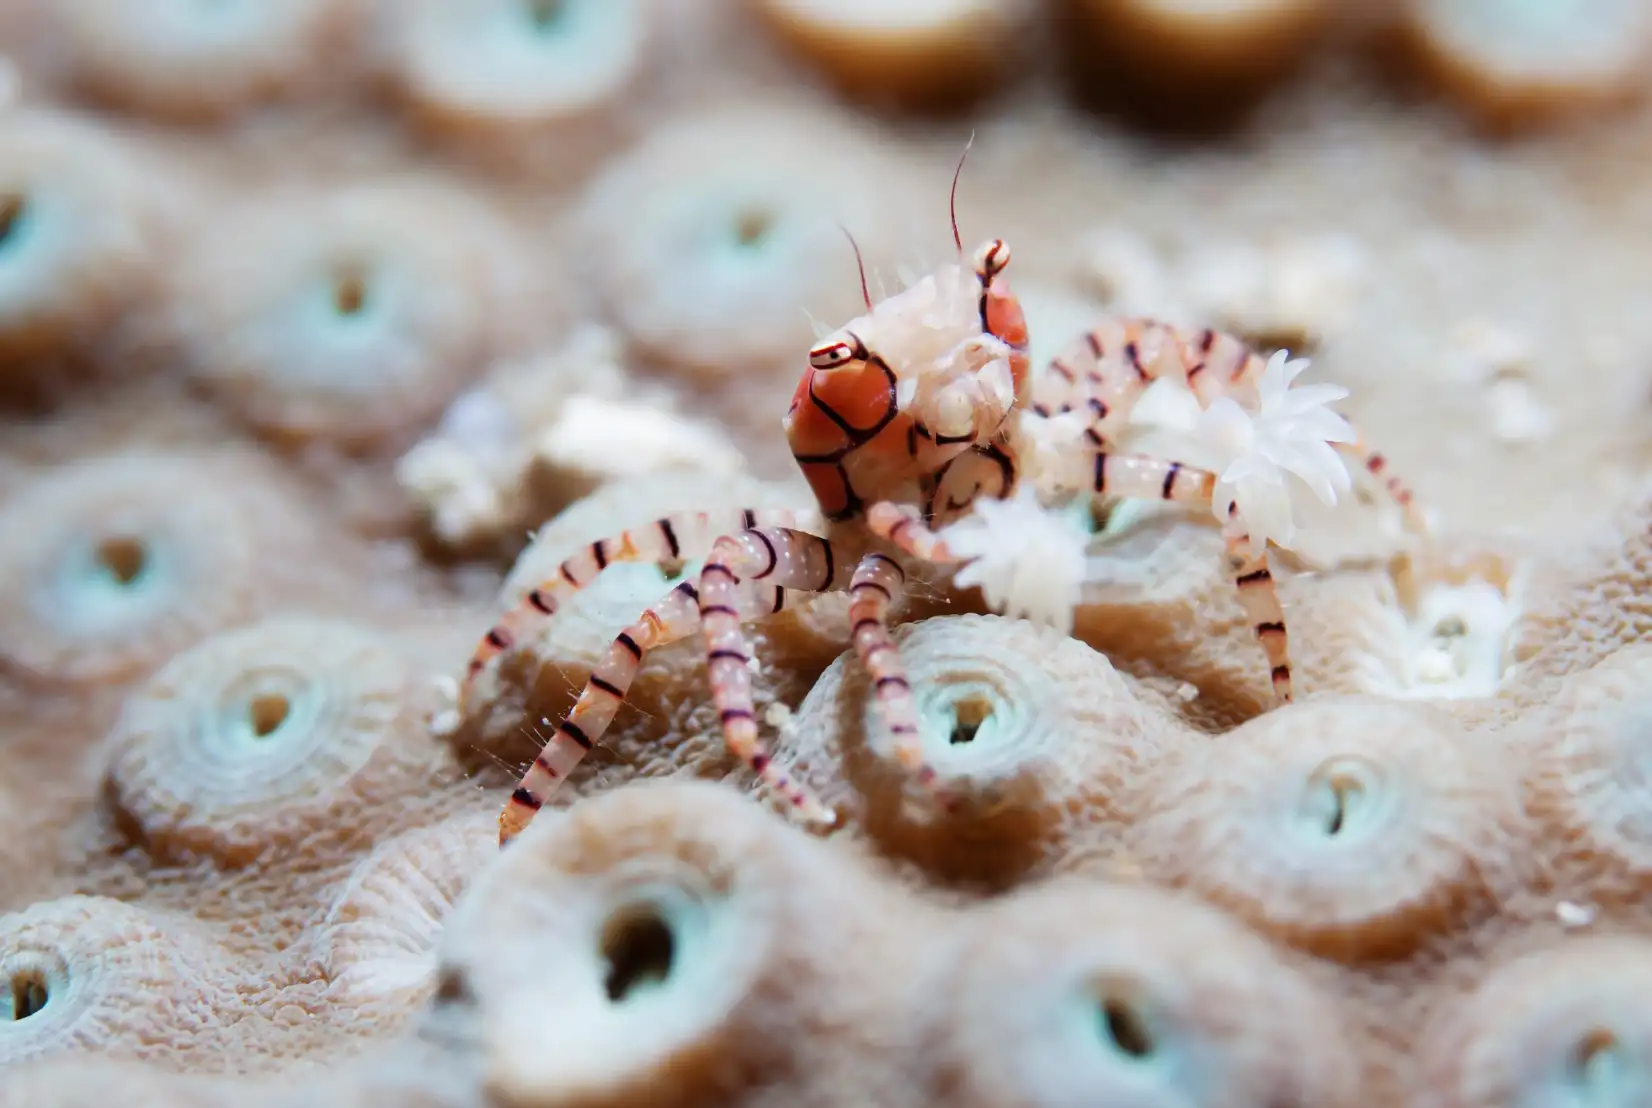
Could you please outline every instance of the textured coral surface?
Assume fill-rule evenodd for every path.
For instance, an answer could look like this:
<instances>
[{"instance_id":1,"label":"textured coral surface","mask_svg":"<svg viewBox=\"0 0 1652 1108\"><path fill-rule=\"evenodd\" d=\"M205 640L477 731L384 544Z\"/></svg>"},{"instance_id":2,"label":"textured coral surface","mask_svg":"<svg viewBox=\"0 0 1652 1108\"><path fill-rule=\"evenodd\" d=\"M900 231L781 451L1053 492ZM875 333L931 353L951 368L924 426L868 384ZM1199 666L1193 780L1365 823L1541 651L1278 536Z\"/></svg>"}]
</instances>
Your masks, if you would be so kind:
<instances>
[{"instance_id":1,"label":"textured coral surface","mask_svg":"<svg viewBox=\"0 0 1652 1108\"><path fill-rule=\"evenodd\" d=\"M458 1105L1503 1106L1652 1104L1652 487L1646 480L1652 349L1652 113L1638 105L1652 27L1643 3L977 0L282 0L0 0L0 814L0 1105ZM487 669L461 715L453 685L488 624L593 540L668 512L809 505L779 426L814 335L861 310L851 232L875 297L952 255L946 185L973 132L956 202L962 238L1009 240L1038 360L1112 314L1149 314L1307 355L1435 517L1435 545L1406 544L1381 499L1361 490L1274 563L1295 649L1298 703L1267 712L1268 678L1206 517L1128 502L1098 522L1072 635L987 613L980 594L925 579L898 613L927 758L963 791L950 811L927 805L880 742L841 596L758 622L753 696L782 762L844 817L826 837L790 825L722 743L701 648L682 642L651 655L613 727L525 834L501 854L495 820L513 782L623 626L695 567L618 565Z\"/></svg>"}]
</instances>

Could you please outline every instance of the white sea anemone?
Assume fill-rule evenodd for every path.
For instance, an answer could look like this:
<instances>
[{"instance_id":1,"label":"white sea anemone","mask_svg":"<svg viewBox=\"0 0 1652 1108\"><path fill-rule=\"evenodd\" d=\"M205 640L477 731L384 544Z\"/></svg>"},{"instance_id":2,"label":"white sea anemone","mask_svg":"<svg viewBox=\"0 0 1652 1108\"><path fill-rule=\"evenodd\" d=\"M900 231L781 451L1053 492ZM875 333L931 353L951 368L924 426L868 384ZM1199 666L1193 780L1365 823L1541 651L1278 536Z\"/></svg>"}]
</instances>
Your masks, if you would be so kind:
<instances>
[{"instance_id":1,"label":"white sea anemone","mask_svg":"<svg viewBox=\"0 0 1652 1108\"><path fill-rule=\"evenodd\" d=\"M970 560L955 573L954 582L959 588L979 587L989 605L1001 614L1051 626L1066 635L1071 632L1074 608L1079 604L1086 573L1086 548L1090 536L1073 513L1043 507L1031 482L1023 482L1008 498L977 498L969 515L941 530L940 535L956 554Z\"/></svg>"},{"instance_id":2,"label":"white sea anemone","mask_svg":"<svg viewBox=\"0 0 1652 1108\"><path fill-rule=\"evenodd\" d=\"M1346 389L1325 383L1291 389L1292 382L1309 366L1306 359L1289 360L1285 351L1273 354L1258 381L1255 411L1248 411L1231 397L1215 399L1202 414L1195 432L1203 445L1216 452L1218 477L1211 506L1218 520L1225 523L1233 505L1249 533L1252 552L1260 557L1269 542L1287 548L1294 538L1301 492L1305 487L1329 508L1352 487L1346 464L1330 444L1354 441L1354 432L1346 419L1327 406L1350 395Z\"/></svg>"}]
</instances>

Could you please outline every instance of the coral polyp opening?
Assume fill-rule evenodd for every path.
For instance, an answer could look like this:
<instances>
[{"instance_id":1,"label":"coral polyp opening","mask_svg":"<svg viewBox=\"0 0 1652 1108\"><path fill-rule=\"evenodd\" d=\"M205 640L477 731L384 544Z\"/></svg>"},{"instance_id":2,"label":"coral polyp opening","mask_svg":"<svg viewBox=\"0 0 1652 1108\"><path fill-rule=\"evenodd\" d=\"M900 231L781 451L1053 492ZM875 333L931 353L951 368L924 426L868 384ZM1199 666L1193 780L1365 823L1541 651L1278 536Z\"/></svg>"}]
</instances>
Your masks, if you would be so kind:
<instances>
[{"instance_id":1,"label":"coral polyp opening","mask_svg":"<svg viewBox=\"0 0 1652 1108\"><path fill-rule=\"evenodd\" d=\"M561 30L568 13L568 0L529 0L524 4L525 14L530 25L538 33L555 33Z\"/></svg>"},{"instance_id":2,"label":"coral polyp opening","mask_svg":"<svg viewBox=\"0 0 1652 1108\"><path fill-rule=\"evenodd\" d=\"M37 971L15 973L10 982L11 1006L11 1020L16 1021L25 1020L41 1012L49 1002L50 994L45 977Z\"/></svg>"},{"instance_id":3,"label":"coral polyp opening","mask_svg":"<svg viewBox=\"0 0 1652 1108\"><path fill-rule=\"evenodd\" d=\"M620 910L609 917L602 930L600 942L600 953L606 968L604 983L605 992L611 1002L622 1003L640 991L664 984L671 975L676 957L676 939L671 925L656 907L651 905L636 905Z\"/></svg>"},{"instance_id":4,"label":"coral polyp opening","mask_svg":"<svg viewBox=\"0 0 1652 1108\"><path fill-rule=\"evenodd\" d=\"M949 737L949 745L967 744L974 741L981 727L994 714L991 702L981 695L972 695L961 699L953 704L954 724Z\"/></svg>"},{"instance_id":5,"label":"coral polyp opening","mask_svg":"<svg viewBox=\"0 0 1652 1108\"><path fill-rule=\"evenodd\" d=\"M333 306L337 314L344 317L355 317L361 315L368 307L369 293L368 283L365 276L359 272L347 271L335 278L333 290Z\"/></svg>"},{"instance_id":6,"label":"coral polyp opening","mask_svg":"<svg viewBox=\"0 0 1652 1108\"><path fill-rule=\"evenodd\" d=\"M755 247L761 244L773 228L774 220L770 213L760 210L747 210L740 213L735 224L735 237L738 244L743 247Z\"/></svg>"},{"instance_id":7,"label":"coral polyp opening","mask_svg":"<svg viewBox=\"0 0 1652 1108\"><path fill-rule=\"evenodd\" d=\"M139 538L122 536L107 538L98 543L95 552L95 562L119 585L131 585L141 577L149 564L149 552L146 544Z\"/></svg>"},{"instance_id":8,"label":"coral polyp opening","mask_svg":"<svg viewBox=\"0 0 1652 1108\"><path fill-rule=\"evenodd\" d=\"M27 208L27 199L21 192L0 194L0 246L4 246L12 240L22 225Z\"/></svg>"},{"instance_id":9,"label":"coral polyp opening","mask_svg":"<svg viewBox=\"0 0 1652 1108\"><path fill-rule=\"evenodd\" d=\"M1101 1025L1109 1044L1120 1053L1133 1059L1146 1059L1156 1051L1154 1041L1139 1014L1128 1002L1116 997L1106 997L1101 1001L1100 1008Z\"/></svg>"},{"instance_id":10,"label":"coral polyp opening","mask_svg":"<svg viewBox=\"0 0 1652 1108\"><path fill-rule=\"evenodd\" d=\"M1609 1028L1597 1027L1585 1034L1576 1045L1571 1064L1578 1085L1588 1089L1598 1089L1611 1083L1611 1070L1623 1062L1619 1037Z\"/></svg>"},{"instance_id":11,"label":"coral polyp opening","mask_svg":"<svg viewBox=\"0 0 1652 1108\"><path fill-rule=\"evenodd\" d=\"M1368 802L1366 778L1375 771L1376 767L1352 759L1335 759L1324 764L1310 778L1305 804L1309 819L1320 828L1326 838L1334 838L1352 829L1350 825L1357 816L1357 809Z\"/></svg>"},{"instance_id":12,"label":"coral polyp opening","mask_svg":"<svg viewBox=\"0 0 1652 1108\"><path fill-rule=\"evenodd\" d=\"M259 738L267 738L279 730L286 721L291 711L291 702L286 696L279 694L265 694L253 698L248 705L248 720L254 735Z\"/></svg>"}]
</instances>

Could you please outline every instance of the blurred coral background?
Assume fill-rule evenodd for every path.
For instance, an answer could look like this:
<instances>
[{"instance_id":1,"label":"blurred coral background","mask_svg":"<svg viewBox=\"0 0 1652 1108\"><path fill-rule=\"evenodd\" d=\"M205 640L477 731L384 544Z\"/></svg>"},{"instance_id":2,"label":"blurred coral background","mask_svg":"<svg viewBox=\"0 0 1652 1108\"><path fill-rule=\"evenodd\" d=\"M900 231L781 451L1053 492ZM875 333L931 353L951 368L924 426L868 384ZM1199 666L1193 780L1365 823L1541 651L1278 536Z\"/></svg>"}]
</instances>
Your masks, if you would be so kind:
<instances>
[{"instance_id":1,"label":"blurred coral background","mask_svg":"<svg viewBox=\"0 0 1652 1108\"><path fill-rule=\"evenodd\" d=\"M0 813L0 1103L25 1105L908 1105L1019 1106L1652 1105L1652 602L1651 439L1652 7L1643 0L173 0L0 0ZM909 600L898 635L945 769L978 786L977 802L945 817L915 818L885 752L864 741L868 691L835 596L758 623L754 691L782 758L849 820L824 839L789 826L721 744L701 651L671 647L650 658L616 724L521 843L499 854L495 819L511 786L618 631L684 572L617 564L486 676L483 699L455 718L451 689L490 622L591 541L669 512L810 504L779 425L815 338L863 310L854 237L874 298L955 257L948 188L967 147L955 202L962 240L1006 239L1039 364L1108 317L1150 316L1302 355L1427 506L1442 538L1425 554L1404 546L1381 499L1364 488L1275 565L1297 652L1299 703L1277 711L1208 520L1128 503L1097 523L1092 552L1104 571L1066 636L989 613L978 594L935 580Z\"/></svg>"}]
</instances>

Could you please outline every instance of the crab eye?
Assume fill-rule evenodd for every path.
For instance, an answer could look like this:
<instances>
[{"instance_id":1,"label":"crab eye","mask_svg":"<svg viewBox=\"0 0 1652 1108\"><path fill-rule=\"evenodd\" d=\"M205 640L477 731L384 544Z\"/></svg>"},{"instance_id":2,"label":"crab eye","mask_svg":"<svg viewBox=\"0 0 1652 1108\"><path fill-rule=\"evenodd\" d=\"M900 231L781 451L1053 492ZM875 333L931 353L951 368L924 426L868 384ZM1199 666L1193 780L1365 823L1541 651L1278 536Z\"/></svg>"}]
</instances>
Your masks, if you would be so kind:
<instances>
[{"instance_id":1,"label":"crab eye","mask_svg":"<svg viewBox=\"0 0 1652 1108\"><path fill-rule=\"evenodd\" d=\"M848 343L836 342L816 348L809 353L809 364L814 369L828 369L843 365L854 358L854 351Z\"/></svg>"},{"instance_id":2,"label":"crab eye","mask_svg":"<svg viewBox=\"0 0 1652 1108\"><path fill-rule=\"evenodd\" d=\"M976 270L983 280L989 281L1009 264L1011 254L1008 246L1002 239L993 239L982 245L976 252Z\"/></svg>"}]
</instances>

